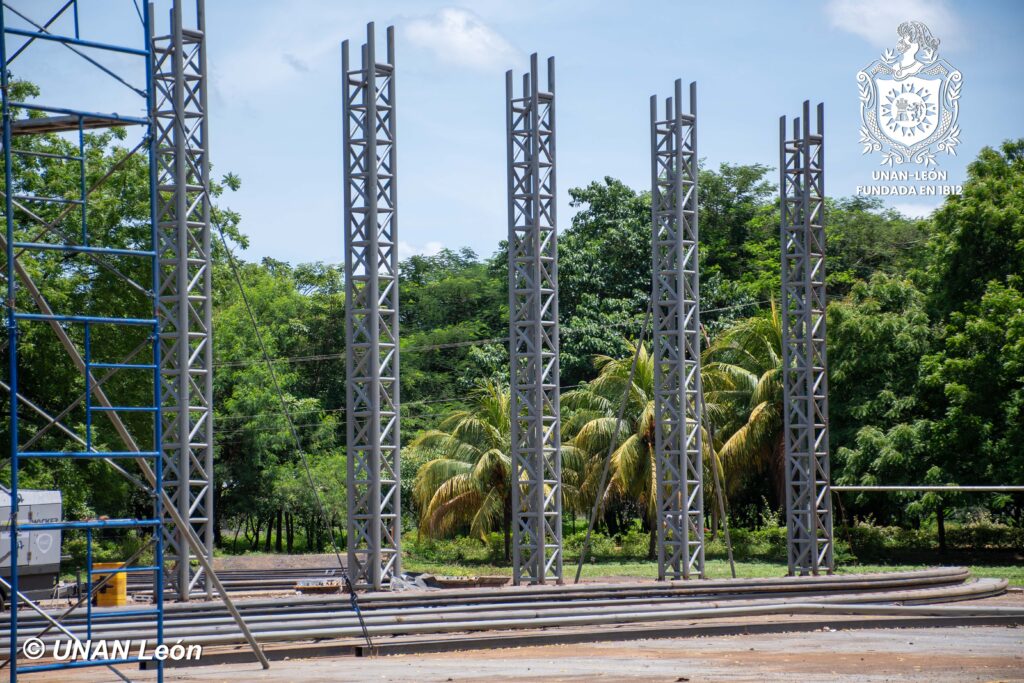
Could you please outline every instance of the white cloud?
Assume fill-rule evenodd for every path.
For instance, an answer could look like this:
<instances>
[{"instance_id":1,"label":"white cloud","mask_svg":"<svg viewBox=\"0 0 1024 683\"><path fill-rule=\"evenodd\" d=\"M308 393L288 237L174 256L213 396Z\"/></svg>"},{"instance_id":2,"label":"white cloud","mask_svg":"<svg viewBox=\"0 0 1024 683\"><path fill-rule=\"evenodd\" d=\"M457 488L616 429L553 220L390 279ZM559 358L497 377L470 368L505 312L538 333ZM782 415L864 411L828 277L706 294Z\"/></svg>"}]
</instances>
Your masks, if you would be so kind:
<instances>
[{"instance_id":1,"label":"white cloud","mask_svg":"<svg viewBox=\"0 0 1024 683\"><path fill-rule=\"evenodd\" d=\"M294 0L289 3L252 3L253 8L237 18L238 11L222 7L209 7L220 3L207 3L211 38L210 75L215 94L222 99L222 106L241 103L253 106L266 106L267 98L281 97L284 91L308 88L310 83L326 74L335 75L339 67L341 40L352 38L358 56L358 47L365 33L361 15L332 0ZM378 25L378 40L382 35L382 27Z\"/></svg>"},{"instance_id":2,"label":"white cloud","mask_svg":"<svg viewBox=\"0 0 1024 683\"><path fill-rule=\"evenodd\" d=\"M877 47L890 47L895 45L898 39L896 30L900 23L913 20L925 23L944 45L956 44L959 39L959 20L942 0L828 0L826 12L832 26L862 37Z\"/></svg>"},{"instance_id":3,"label":"white cloud","mask_svg":"<svg viewBox=\"0 0 1024 683\"><path fill-rule=\"evenodd\" d=\"M445 8L433 15L412 20L406 26L404 32L411 42L434 53L442 62L480 70L488 70L508 67L519 58L519 53L505 38L469 11L453 8Z\"/></svg>"},{"instance_id":4,"label":"white cloud","mask_svg":"<svg viewBox=\"0 0 1024 683\"><path fill-rule=\"evenodd\" d=\"M436 241L429 241L423 245L415 245L403 240L399 240L398 247L399 258L403 260L415 255L428 256L432 256L438 254L444 247L443 243Z\"/></svg>"}]
</instances>

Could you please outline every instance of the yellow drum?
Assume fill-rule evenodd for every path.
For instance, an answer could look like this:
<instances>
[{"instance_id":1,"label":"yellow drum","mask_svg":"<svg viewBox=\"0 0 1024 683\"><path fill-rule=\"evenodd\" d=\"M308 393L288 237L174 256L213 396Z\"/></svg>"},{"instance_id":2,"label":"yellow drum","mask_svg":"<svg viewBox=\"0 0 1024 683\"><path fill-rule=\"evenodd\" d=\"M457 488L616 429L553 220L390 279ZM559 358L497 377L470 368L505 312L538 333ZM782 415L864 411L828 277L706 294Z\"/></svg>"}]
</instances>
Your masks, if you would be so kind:
<instances>
[{"instance_id":1,"label":"yellow drum","mask_svg":"<svg viewBox=\"0 0 1024 683\"><path fill-rule=\"evenodd\" d=\"M110 580L95 592L95 604L100 607L119 607L127 604L127 574L123 572L111 574L93 574L94 583L102 580L107 576L111 576ZM124 563L94 563L93 568L97 570L108 569L120 569L124 567Z\"/></svg>"}]
</instances>

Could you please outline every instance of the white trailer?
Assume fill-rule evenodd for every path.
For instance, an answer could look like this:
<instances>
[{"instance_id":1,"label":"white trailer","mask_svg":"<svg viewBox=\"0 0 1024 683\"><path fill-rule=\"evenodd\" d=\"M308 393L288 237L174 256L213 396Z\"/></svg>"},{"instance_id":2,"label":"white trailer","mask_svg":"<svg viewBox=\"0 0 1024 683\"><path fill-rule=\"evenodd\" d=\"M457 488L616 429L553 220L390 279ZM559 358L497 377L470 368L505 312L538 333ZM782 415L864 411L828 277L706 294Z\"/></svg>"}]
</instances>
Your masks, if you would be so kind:
<instances>
[{"instance_id":1,"label":"white trailer","mask_svg":"<svg viewBox=\"0 0 1024 683\"><path fill-rule=\"evenodd\" d=\"M49 597L59 576L62 538L60 529L44 530L18 530L18 567L20 592L34 598ZM62 495L60 490L21 490L19 492L18 525L50 523L62 522ZM8 490L0 486L0 575L9 582L11 574L11 498ZM10 599L4 587L0 585L0 608Z\"/></svg>"}]
</instances>

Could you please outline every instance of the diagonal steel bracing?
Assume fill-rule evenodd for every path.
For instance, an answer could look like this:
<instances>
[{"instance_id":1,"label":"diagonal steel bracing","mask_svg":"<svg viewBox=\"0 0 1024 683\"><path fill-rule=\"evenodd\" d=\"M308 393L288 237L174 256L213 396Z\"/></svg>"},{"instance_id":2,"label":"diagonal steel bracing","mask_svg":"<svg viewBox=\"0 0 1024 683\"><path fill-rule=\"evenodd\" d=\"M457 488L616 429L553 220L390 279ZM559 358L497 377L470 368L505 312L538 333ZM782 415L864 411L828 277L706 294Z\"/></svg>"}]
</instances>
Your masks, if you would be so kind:
<instances>
[{"instance_id":1,"label":"diagonal steel bracing","mask_svg":"<svg viewBox=\"0 0 1024 683\"><path fill-rule=\"evenodd\" d=\"M512 71L506 73L508 166L510 350L511 380L511 432L513 540L513 583L543 584L549 579L562 583L562 507L559 394L559 357L556 202L554 58L547 59L547 90L541 90L537 54L532 54L530 73L523 76L521 95L515 96Z\"/></svg>"},{"instance_id":2,"label":"diagonal steel bracing","mask_svg":"<svg viewBox=\"0 0 1024 683\"><path fill-rule=\"evenodd\" d=\"M804 101L802 116L793 120L791 136L787 131L786 116L780 118L780 161L781 251L784 408L785 481L789 573L803 575L834 571L829 458L827 357L825 340L826 326L824 196L824 104L817 105L815 132L812 132L810 102Z\"/></svg>"},{"instance_id":3,"label":"diagonal steel bracing","mask_svg":"<svg viewBox=\"0 0 1024 683\"><path fill-rule=\"evenodd\" d=\"M701 408L699 289L698 253L696 83L690 83L688 112L683 112L681 80L676 80L674 96L666 99L663 118L659 113L658 96L651 97L653 336L655 403L655 467L659 580L704 577L704 528Z\"/></svg>"},{"instance_id":4,"label":"diagonal steel bracing","mask_svg":"<svg viewBox=\"0 0 1024 683\"><path fill-rule=\"evenodd\" d=\"M44 24L5 4L0 12L0 64L6 66L35 41L51 41L62 45L141 95L146 117L90 113L33 102L12 102L8 68L0 70L3 83L4 235L0 237L0 247L6 254L9 383L1 383L9 394L12 512L17 509L19 466L27 459L100 459L141 488L154 505L152 519L112 519L22 524L15 513L9 528L13 540L21 532L45 528L85 531L87 547L98 530L153 528L153 560L150 567L133 566L122 571L149 571L154 577L153 606L134 610L139 619L148 615L157 631L157 643L163 640L164 534L157 529L170 523L180 530L191 551L264 667L270 665L214 573L205 546L164 485L162 404L164 400L160 302L162 270L158 194L169 190L158 186L160 146L156 106L152 3L139 9L144 48L87 41L80 32L77 3L68 1ZM19 332L29 325L48 325L84 381L84 390L66 409L51 417L25 397L19 382ZM136 226L128 220L111 233L91 227L89 198L135 154L145 154L148 167L148 220ZM110 308L106 298L78 300L78 308L67 311L68 297L59 294L51 307L52 282L45 277L34 280L31 274L45 258L55 253L72 272L79 257L87 258L128 284L121 307ZM58 163L78 165L77 199L20 194L23 183L15 156L46 156ZM131 125L144 126L143 139L90 185L84 130ZM136 661L139 657L35 664L20 657L17 647L18 623L16 609L11 617L11 648L9 662L12 682L19 673L85 666L106 666L121 679L128 679L111 665ZM139 57L147 89L141 91L73 46L87 44L92 49ZM41 154L12 141L12 137L78 132L78 154L53 151ZM19 407L23 404L48 422L29 438L19 438ZM39 608L19 591L17 549L21 542L11 544L11 591L36 612ZM143 337L127 356L111 355L111 339L138 337ZM48 29L73 5L75 20L64 35ZM98 585L89 571L86 582L86 629L93 628L88 596ZM6 51L11 34L27 38L9 59ZM8 27L8 10L37 30ZM143 477L135 477L117 462L122 459L134 460ZM60 424L64 417L84 408L84 423ZM26 207L26 203L66 206L58 213ZM97 434L101 416L113 429L113 433ZM124 377L135 376L141 395L125 390L134 385ZM73 611L69 610L49 625L69 634L58 622ZM77 215L75 235L63 222ZM41 111L42 116L15 116L25 110ZM108 442L110 435L124 443L122 449ZM30 230L23 217L41 225ZM162 675L162 664L156 662L158 680ZM57 430L67 438L54 440Z\"/></svg>"},{"instance_id":5,"label":"diagonal steel bracing","mask_svg":"<svg viewBox=\"0 0 1024 683\"><path fill-rule=\"evenodd\" d=\"M394 28L387 27L386 62L378 61L374 27L370 23L359 69L350 67L348 40L342 44L344 103L344 197L345 227L348 507L348 570L351 581L378 590L400 570L400 515L399 354L396 149Z\"/></svg>"},{"instance_id":6,"label":"diagonal steel bracing","mask_svg":"<svg viewBox=\"0 0 1024 683\"><path fill-rule=\"evenodd\" d=\"M154 39L154 85L156 97L157 211L160 269L158 309L160 324L163 422L164 486L181 517L188 520L203 543L207 557L212 557L214 534L213 456L212 285L206 67L203 0L198 0L195 30L183 27L182 2L175 2L170 12L170 34ZM202 581L209 597L211 589L200 568L193 574L190 570L192 556L184 531L174 526L165 510L163 526L168 557L176 562L172 578L179 600L188 600L189 594Z\"/></svg>"}]
</instances>

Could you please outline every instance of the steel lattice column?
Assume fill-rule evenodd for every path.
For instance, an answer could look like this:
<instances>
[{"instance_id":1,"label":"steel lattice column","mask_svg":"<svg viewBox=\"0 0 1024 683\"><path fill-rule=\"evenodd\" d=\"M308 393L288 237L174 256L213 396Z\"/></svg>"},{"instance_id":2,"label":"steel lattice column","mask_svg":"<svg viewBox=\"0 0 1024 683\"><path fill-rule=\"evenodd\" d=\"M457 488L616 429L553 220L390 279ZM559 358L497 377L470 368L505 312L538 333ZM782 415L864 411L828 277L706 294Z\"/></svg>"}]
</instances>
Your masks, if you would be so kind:
<instances>
[{"instance_id":1,"label":"steel lattice column","mask_svg":"<svg viewBox=\"0 0 1024 683\"><path fill-rule=\"evenodd\" d=\"M160 271L158 315L160 321L163 421L164 485L182 518L188 519L206 548L206 556L211 559L214 537L213 462L211 246L204 2L197 0L196 29L183 28L183 0L176 0L170 12L170 34L154 39L154 82L156 97L157 192ZM179 600L188 600L189 594L203 578L201 570L190 576L190 553L184 530L175 528L167 512L163 513L167 557L175 559L174 581Z\"/></svg>"},{"instance_id":2,"label":"steel lattice column","mask_svg":"<svg viewBox=\"0 0 1024 683\"><path fill-rule=\"evenodd\" d=\"M676 80L674 96L666 99L664 119L659 118L657 95L651 98L653 337L655 401L655 461L659 580L704 576L704 528L701 408L699 289L698 253L696 83L690 83L688 114L682 110L682 81Z\"/></svg>"},{"instance_id":3,"label":"steel lattice column","mask_svg":"<svg viewBox=\"0 0 1024 683\"><path fill-rule=\"evenodd\" d=\"M386 63L377 62L374 25L367 28L367 42L362 47L362 67L350 69L348 41L343 42L345 220L348 508L348 570L351 581L378 590L400 570L400 514L399 353L396 148L394 28L387 27Z\"/></svg>"},{"instance_id":4,"label":"steel lattice column","mask_svg":"<svg viewBox=\"0 0 1024 683\"><path fill-rule=\"evenodd\" d=\"M559 351L556 208L554 58L547 59L547 91L540 89L537 54L532 54L529 74L524 74L521 97L514 94L512 71L506 73L509 226L508 239L510 327L512 500L513 520L513 583L544 584L549 577L562 583L562 508L559 393Z\"/></svg>"},{"instance_id":5,"label":"steel lattice column","mask_svg":"<svg viewBox=\"0 0 1024 683\"><path fill-rule=\"evenodd\" d=\"M782 292L785 475L789 574L805 574L823 571L832 572L834 567L829 459L826 330L824 195L824 104L817 105L815 134L811 132L811 103L804 101L802 117L794 118L791 138L787 136L786 116L780 118L781 271Z\"/></svg>"}]
</instances>

